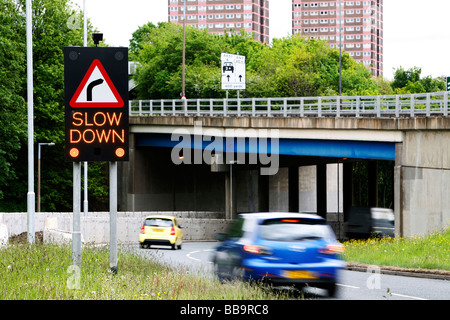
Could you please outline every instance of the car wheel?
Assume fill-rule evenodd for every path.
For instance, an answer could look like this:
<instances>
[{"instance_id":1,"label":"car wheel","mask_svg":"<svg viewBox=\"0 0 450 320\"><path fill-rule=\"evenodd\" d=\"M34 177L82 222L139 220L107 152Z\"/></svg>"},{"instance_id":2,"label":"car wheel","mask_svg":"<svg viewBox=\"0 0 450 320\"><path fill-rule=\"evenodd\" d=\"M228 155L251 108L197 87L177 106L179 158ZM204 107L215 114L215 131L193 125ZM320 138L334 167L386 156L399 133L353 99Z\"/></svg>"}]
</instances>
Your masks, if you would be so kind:
<instances>
[{"instance_id":1,"label":"car wheel","mask_svg":"<svg viewBox=\"0 0 450 320\"><path fill-rule=\"evenodd\" d=\"M181 250L182 248L182 243L180 242L179 246L178 244L178 249Z\"/></svg>"},{"instance_id":2,"label":"car wheel","mask_svg":"<svg viewBox=\"0 0 450 320\"><path fill-rule=\"evenodd\" d=\"M330 297L336 297L337 293L337 287L336 283L331 283L333 284L329 284L324 288L327 290L329 298Z\"/></svg>"},{"instance_id":3,"label":"car wheel","mask_svg":"<svg viewBox=\"0 0 450 320\"><path fill-rule=\"evenodd\" d=\"M244 278L244 270L238 265L237 265L233 267L231 271L231 278L237 280L243 280Z\"/></svg>"},{"instance_id":4,"label":"car wheel","mask_svg":"<svg viewBox=\"0 0 450 320\"><path fill-rule=\"evenodd\" d=\"M217 280L218 280L222 283L226 282L227 279L226 279L220 271L219 265L215 262L213 262L214 264L214 274Z\"/></svg>"}]
</instances>

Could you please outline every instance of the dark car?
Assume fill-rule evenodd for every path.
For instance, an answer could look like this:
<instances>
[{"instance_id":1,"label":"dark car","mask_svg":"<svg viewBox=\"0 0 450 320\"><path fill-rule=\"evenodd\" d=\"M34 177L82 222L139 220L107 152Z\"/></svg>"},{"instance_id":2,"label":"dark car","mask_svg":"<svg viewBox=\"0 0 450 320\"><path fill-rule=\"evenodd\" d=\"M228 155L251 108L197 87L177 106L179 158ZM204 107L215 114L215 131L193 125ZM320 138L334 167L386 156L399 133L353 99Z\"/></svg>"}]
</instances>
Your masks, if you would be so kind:
<instances>
[{"instance_id":1,"label":"dark car","mask_svg":"<svg viewBox=\"0 0 450 320\"><path fill-rule=\"evenodd\" d=\"M394 214L392 209L371 207L352 207L349 212L348 216L348 220L345 224L346 237L352 239L367 239L371 237L394 237Z\"/></svg>"},{"instance_id":2,"label":"dark car","mask_svg":"<svg viewBox=\"0 0 450 320\"><path fill-rule=\"evenodd\" d=\"M294 286L300 289L307 285L327 289L330 296L334 296L336 291L336 284L339 270L345 268L345 264L340 255L345 249L337 240L331 228L322 217L312 214L290 213L251 213L249 214L240 214L235 222L230 228L227 234L218 234L217 239L223 241L216 249L212 259L217 277L221 280L234 279L269 282L275 286Z\"/></svg>"}]
</instances>

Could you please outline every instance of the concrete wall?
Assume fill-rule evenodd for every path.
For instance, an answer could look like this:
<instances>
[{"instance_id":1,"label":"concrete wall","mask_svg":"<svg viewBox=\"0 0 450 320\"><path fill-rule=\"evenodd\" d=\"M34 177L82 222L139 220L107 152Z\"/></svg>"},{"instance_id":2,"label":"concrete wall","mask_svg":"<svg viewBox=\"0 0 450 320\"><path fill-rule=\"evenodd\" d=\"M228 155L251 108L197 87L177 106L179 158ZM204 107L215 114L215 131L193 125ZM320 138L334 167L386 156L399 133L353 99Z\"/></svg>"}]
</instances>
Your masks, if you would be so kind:
<instances>
[{"instance_id":1,"label":"concrete wall","mask_svg":"<svg viewBox=\"0 0 450 320\"><path fill-rule=\"evenodd\" d=\"M214 233L221 233L225 232L232 221L219 218L223 213L211 212L118 212L118 243L137 243L139 234L143 221L147 215L154 214L167 214L177 216L180 224L184 225L183 233L184 235L183 240L214 240ZM89 213L88 216L81 215L81 232L85 243L105 243L109 242L109 215L106 211L102 213ZM71 232L73 223L72 213L35 213L35 232L44 231L45 219L49 217L57 218L57 227L53 224L52 228L67 232ZM10 236L22 233L27 231L27 213L0 213L0 219L7 228Z\"/></svg>"},{"instance_id":2,"label":"concrete wall","mask_svg":"<svg viewBox=\"0 0 450 320\"><path fill-rule=\"evenodd\" d=\"M316 204L317 200L316 195L316 166L303 166L299 168L299 212L316 212L317 208Z\"/></svg>"},{"instance_id":3,"label":"concrete wall","mask_svg":"<svg viewBox=\"0 0 450 320\"><path fill-rule=\"evenodd\" d=\"M280 168L277 174L269 176L269 211L288 212L289 210L289 193L288 172L288 168Z\"/></svg>"},{"instance_id":4,"label":"concrete wall","mask_svg":"<svg viewBox=\"0 0 450 320\"><path fill-rule=\"evenodd\" d=\"M0 248L5 245L8 244L8 233L7 226L4 224L0 223Z\"/></svg>"},{"instance_id":5,"label":"concrete wall","mask_svg":"<svg viewBox=\"0 0 450 320\"><path fill-rule=\"evenodd\" d=\"M397 219L401 219L401 226L395 231L404 236L411 236L431 233L440 230L450 224L450 130L425 131L418 130L416 131L406 131L403 143L396 156L397 199L399 204L396 210Z\"/></svg>"}]
</instances>

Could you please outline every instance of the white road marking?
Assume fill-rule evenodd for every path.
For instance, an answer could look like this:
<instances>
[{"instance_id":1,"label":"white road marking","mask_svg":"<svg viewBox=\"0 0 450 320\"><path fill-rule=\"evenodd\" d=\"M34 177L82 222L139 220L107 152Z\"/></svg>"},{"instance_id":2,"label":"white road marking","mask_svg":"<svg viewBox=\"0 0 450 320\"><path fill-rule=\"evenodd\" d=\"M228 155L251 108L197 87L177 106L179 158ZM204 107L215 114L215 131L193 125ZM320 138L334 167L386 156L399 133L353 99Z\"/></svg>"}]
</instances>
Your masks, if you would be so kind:
<instances>
[{"instance_id":1,"label":"white road marking","mask_svg":"<svg viewBox=\"0 0 450 320\"><path fill-rule=\"evenodd\" d=\"M189 258L189 259L200 262L205 262L209 264L213 263L209 261L204 261L200 259L192 257L191 254L200 253L198 252L215 251L212 249L208 249L204 250L200 250L192 251L185 255Z\"/></svg>"},{"instance_id":2,"label":"white road marking","mask_svg":"<svg viewBox=\"0 0 450 320\"><path fill-rule=\"evenodd\" d=\"M360 287L348 285L341 284L337 283L338 286L346 287L356 289L360 289Z\"/></svg>"},{"instance_id":3,"label":"white road marking","mask_svg":"<svg viewBox=\"0 0 450 320\"><path fill-rule=\"evenodd\" d=\"M407 298L419 300L429 300L427 299L418 297L405 295L393 293L391 293L391 295L396 296Z\"/></svg>"},{"instance_id":4,"label":"white road marking","mask_svg":"<svg viewBox=\"0 0 450 320\"><path fill-rule=\"evenodd\" d=\"M400 294L394 293L389 293L393 296L396 296L406 298L420 300L428 300L428 299L412 296ZM360 287L348 285L341 284L337 283L338 286L340 286L355 289L360 289Z\"/></svg>"}]
</instances>

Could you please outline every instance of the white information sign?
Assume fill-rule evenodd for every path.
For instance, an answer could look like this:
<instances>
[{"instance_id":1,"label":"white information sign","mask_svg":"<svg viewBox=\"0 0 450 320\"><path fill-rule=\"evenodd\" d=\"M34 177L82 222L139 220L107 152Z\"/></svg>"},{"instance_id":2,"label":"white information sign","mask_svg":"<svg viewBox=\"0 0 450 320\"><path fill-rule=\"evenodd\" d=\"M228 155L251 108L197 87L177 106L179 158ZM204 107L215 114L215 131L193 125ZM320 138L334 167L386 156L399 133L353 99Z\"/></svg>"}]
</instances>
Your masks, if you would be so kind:
<instances>
[{"instance_id":1,"label":"white information sign","mask_svg":"<svg viewBox=\"0 0 450 320\"><path fill-rule=\"evenodd\" d=\"M221 86L222 90L246 90L246 67L245 56L238 55L225 53L221 53L221 71L222 75L221 80Z\"/></svg>"}]
</instances>

